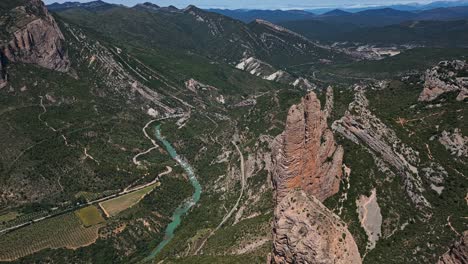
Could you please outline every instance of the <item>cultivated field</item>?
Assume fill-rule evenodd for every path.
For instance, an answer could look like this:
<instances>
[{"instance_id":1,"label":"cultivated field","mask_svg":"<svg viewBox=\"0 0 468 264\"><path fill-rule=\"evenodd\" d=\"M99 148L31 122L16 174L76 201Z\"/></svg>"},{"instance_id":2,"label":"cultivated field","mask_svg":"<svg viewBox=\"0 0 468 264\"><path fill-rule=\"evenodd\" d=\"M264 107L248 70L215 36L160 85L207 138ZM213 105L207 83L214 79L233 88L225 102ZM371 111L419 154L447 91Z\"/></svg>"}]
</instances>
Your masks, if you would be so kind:
<instances>
[{"instance_id":1,"label":"cultivated field","mask_svg":"<svg viewBox=\"0 0 468 264\"><path fill-rule=\"evenodd\" d=\"M93 205L94 206L89 206L81 209L77 211L74 213L78 216L85 227L89 227L101 223L105 222L105 220L102 216L101 213L97 207Z\"/></svg>"},{"instance_id":2,"label":"cultivated field","mask_svg":"<svg viewBox=\"0 0 468 264\"><path fill-rule=\"evenodd\" d=\"M101 208L108 217L112 217L129 208L135 205L157 186L155 184L150 186L149 186L138 191L133 192L114 199L113 199L100 203Z\"/></svg>"},{"instance_id":3,"label":"cultivated field","mask_svg":"<svg viewBox=\"0 0 468 264\"><path fill-rule=\"evenodd\" d=\"M69 213L64 215L59 216L25 227L4 235L0 236L0 261L9 261L17 259L48 248L65 248L74 249L94 243L98 237L98 230L101 225L96 225L87 228L82 225L79 218L73 213Z\"/></svg>"},{"instance_id":4,"label":"cultivated field","mask_svg":"<svg viewBox=\"0 0 468 264\"><path fill-rule=\"evenodd\" d=\"M0 217L0 224L4 222L12 221L13 220L17 218L19 214L16 212L7 212L9 213L1 214Z\"/></svg>"}]
</instances>

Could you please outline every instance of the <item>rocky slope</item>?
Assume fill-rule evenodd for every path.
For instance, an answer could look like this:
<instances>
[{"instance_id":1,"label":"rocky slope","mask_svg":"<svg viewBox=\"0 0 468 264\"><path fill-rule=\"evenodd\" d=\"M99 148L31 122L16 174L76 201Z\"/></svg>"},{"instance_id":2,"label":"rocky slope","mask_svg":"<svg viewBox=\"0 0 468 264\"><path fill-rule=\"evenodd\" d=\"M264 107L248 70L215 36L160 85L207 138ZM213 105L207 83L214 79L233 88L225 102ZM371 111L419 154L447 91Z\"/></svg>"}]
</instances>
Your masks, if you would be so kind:
<instances>
[{"instance_id":1,"label":"rocky slope","mask_svg":"<svg viewBox=\"0 0 468 264\"><path fill-rule=\"evenodd\" d=\"M68 71L70 64L63 45L64 37L53 17L49 14L41 0L29 0L22 6L18 6L1 17L0 24L6 28L2 35L0 50L1 64L0 69L2 73L0 80L0 86L5 85L7 79L5 68L9 62L20 62L24 63L35 64L45 68L64 72Z\"/></svg>"},{"instance_id":2,"label":"rocky slope","mask_svg":"<svg viewBox=\"0 0 468 264\"><path fill-rule=\"evenodd\" d=\"M468 263L468 231L465 231L462 236L462 238L451 247L439 260L437 264L459 264Z\"/></svg>"},{"instance_id":3,"label":"rocky slope","mask_svg":"<svg viewBox=\"0 0 468 264\"><path fill-rule=\"evenodd\" d=\"M433 101L441 95L450 92L458 92L457 101L464 101L468 96L468 78L467 73L468 69L468 65L465 61L456 60L454 61L443 61L431 69L427 70L424 76L424 89L420 95L419 101L427 101L425 102Z\"/></svg>"},{"instance_id":4,"label":"rocky slope","mask_svg":"<svg viewBox=\"0 0 468 264\"><path fill-rule=\"evenodd\" d=\"M289 111L284 132L278 136L272 146L273 168L273 181L275 186L276 204L273 234L273 252L272 263L362 263L355 241L344 223L332 212L325 207L321 202L338 192L342 173L343 148L335 143L332 131L328 128L327 119L332 108L333 93L331 88L327 89L327 103L322 111L320 102L315 93L311 92L304 97L299 104L292 106Z\"/></svg>"},{"instance_id":5,"label":"rocky slope","mask_svg":"<svg viewBox=\"0 0 468 264\"><path fill-rule=\"evenodd\" d=\"M364 145L373 154L376 161L382 160L391 167L395 169L403 178L406 190L408 195L417 207L421 209L430 207L429 203L423 195L424 190L417 166L419 165L419 153L412 149L412 148L401 142L394 131L385 124L369 110L369 102L365 95L365 91L366 87L356 86L355 100L351 103L345 116L333 123L333 129L355 143Z\"/></svg>"},{"instance_id":6,"label":"rocky slope","mask_svg":"<svg viewBox=\"0 0 468 264\"><path fill-rule=\"evenodd\" d=\"M448 150L452 153L451 154L457 157L461 157L464 158L468 157L468 137L463 135L460 129L456 127L452 133L444 130L439 138L439 142Z\"/></svg>"},{"instance_id":7,"label":"rocky slope","mask_svg":"<svg viewBox=\"0 0 468 264\"><path fill-rule=\"evenodd\" d=\"M302 77L297 78L292 75L288 72L281 70L277 70L276 68L269 64L254 57L244 57L235 67L238 69L248 72L253 75L260 77L266 80L274 81L279 83L288 84L301 89L306 90L311 90L317 87L307 79Z\"/></svg>"},{"instance_id":8,"label":"rocky slope","mask_svg":"<svg viewBox=\"0 0 468 264\"><path fill-rule=\"evenodd\" d=\"M350 264L361 263L360 255L356 244L352 236L344 223L318 200L302 191L296 190L292 190L278 203L275 210L274 235L274 252L271 263L297 263Z\"/></svg>"}]
</instances>

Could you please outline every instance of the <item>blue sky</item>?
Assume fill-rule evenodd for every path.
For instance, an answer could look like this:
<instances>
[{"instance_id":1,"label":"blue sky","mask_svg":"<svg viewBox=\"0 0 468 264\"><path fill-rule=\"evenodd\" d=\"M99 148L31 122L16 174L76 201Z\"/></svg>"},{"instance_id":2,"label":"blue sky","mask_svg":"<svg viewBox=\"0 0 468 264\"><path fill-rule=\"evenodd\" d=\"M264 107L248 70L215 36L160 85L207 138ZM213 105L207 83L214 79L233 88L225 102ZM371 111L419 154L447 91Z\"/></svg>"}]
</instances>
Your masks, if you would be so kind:
<instances>
[{"instance_id":1,"label":"blue sky","mask_svg":"<svg viewBox=\"0 0 468 264\"><path fill-rule=\"evenodd\" d=\"M181 8L191 4L204 8L226 8L265 9L296 9L321 8L358 7L362 7L383 5L416 3L425 4L435 1L436 0L422 0L418 1L412 0L407 1L403 0L324 0L245 0L104 0L104 1L132 6L138 3L149 1L162 6L174 5ZM90 0L45 0L46 4L57 2L77 1L82 2L87 2Z\"/></svg>"}]
</instances>

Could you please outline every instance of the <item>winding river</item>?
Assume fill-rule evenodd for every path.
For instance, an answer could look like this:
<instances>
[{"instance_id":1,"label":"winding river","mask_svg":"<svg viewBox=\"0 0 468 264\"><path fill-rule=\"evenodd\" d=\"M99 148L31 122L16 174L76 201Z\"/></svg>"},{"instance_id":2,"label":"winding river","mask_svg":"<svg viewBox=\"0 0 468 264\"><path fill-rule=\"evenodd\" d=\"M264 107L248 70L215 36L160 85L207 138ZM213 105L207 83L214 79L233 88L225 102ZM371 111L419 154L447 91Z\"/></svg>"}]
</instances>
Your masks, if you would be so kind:
<instances>
[{"instance_id":1,"label":"winding river","mask_svg":"<svg viewBox=\"0 0 468 264\"><path fill-rule=\"evenodd\" d=\"M200 183L199 183L191 166L178 155L176 151L172 146L161 134L160 124L155 127L155 135L158 140L163 144L165 148L173 159L177 161L182 167L188 175L189 179L191 183L194 188L194 192L190 200L186 201L177 208L173 214L172 218L172 222L168 225L165 231L165 235L164 239L151 253L144 261L148 261L154 259L159 252L171 241L174 236L174 232L176 228L180 225L182 218L200 199L202 189Z\"/></svg>"}]
</instances>

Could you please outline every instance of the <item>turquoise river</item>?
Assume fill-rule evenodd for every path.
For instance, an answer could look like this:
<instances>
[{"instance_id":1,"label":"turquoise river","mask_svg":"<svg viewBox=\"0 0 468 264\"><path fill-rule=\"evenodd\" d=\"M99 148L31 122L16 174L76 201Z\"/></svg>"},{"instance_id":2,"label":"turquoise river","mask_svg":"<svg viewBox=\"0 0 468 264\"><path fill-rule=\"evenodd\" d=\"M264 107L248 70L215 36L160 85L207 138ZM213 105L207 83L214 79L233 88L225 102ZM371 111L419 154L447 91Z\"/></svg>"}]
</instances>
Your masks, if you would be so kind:
<instances>
[{"instance_id":1,"label":"turquoise river","mask_svg":"<svg viewBox=\"0 0 468 264\"><path fill-rule=\"evenodd\" d=\"M160 124L155 127L155 133L156 137L164 146L172 158L180 164L187 174L191 183L194 188L194 192L190 200L186 201L177 208L173 214L172 218L172 222L168 225L165 231L165 235L164 239L151 253L144 261L149 261L155 258L158 253L171 241L174 236L174 232L176 228L180 225L182 218L199 200L201 195L202 189L200 183L199 183L191 166L178 155L176 151L172 146L161 134Z\"/></svg>"}]
</instances>

